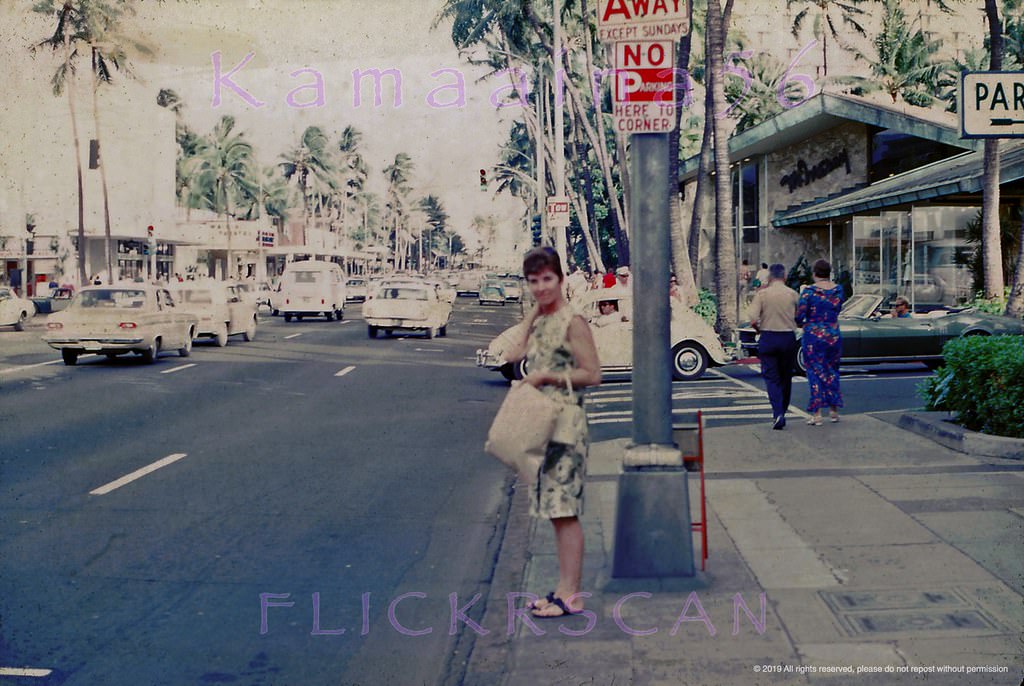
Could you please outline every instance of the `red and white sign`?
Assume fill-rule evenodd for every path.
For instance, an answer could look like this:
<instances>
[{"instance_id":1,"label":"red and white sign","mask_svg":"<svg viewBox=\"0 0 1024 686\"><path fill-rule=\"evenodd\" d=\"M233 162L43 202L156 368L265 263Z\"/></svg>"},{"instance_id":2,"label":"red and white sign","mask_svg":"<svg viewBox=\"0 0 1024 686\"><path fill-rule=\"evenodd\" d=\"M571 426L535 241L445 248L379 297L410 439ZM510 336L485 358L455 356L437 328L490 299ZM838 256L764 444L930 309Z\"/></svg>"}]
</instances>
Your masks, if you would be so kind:
<instances>
[{"instance_id":1,"label":"red and white sign","mask_svg":"<svg viewBox=\"0 0 1024 686\"><path fill-rule=\"evenodd\" d=\"M603 42L644 39L674 39L688 33L687 8L688 0L600 0L597 4L598 38Z\"/></svg>"},{"instance_id":2,"label":"red and white sign","mask_svg":"<svg viewBox=\"0 0 1024 686\"><path fill-rule=\"evenodd\" d=\"M613 113L616 130L626 134L667 132L676 127L675 100L674 41L618 41L614 47L615 82L613 92Z\"/></svg>"},{"instance_id":3,"label":"red and white sign","mask_svg":"<svg viewBox=\"0 0 1024 686\"><path fill-rule=\"evenodd\" d=\"M568 196L552 196L547 199L546 208L548 225L552 227L568 227L570 224L570 202Z\"/></svg>"}]
</instances>

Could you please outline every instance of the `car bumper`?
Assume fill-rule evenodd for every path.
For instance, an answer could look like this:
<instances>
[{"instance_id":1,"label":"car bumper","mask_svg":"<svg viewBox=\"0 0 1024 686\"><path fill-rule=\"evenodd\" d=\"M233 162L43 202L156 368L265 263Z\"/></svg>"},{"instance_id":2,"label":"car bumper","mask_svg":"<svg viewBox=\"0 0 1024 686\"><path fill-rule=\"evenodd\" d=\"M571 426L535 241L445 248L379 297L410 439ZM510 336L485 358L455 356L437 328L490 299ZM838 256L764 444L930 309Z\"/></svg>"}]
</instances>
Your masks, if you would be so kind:
<instances>
[{"instance_id":1,"label":"car bumper","mask_svg":"<svg viewBox=\"0 0 1024 686\"><path fill-rule=\"evenodd\" d=\"M365 318L368 325L380 328L393 329L418 330L424 330L432 327L427 320L416 320L392 318Z\"/></svg>"},{"instance_id":2,"label":"car bumper","mask_svg":"<svg viewBox=\"0 0 1024 686\"><path fill-rule=\"evenodd\" d=\"M72 350L80 352L95 352L99 353L112 352L124 352L138 349L143 346L143 338L104 337L98 338L44 337L43 341L56 350Z\"/></svg>"},{"instance_id":3,"label":"car bumper","mask_svg":"<svg viewBox=\"0 0 1024 686\"><path fill-rule=\"evenodd\" d=\"M486 368L492 370L498 370L506 363L503 359L486 349L478 349L476 352L476 366Z\"/></svg>"}]
</instances>

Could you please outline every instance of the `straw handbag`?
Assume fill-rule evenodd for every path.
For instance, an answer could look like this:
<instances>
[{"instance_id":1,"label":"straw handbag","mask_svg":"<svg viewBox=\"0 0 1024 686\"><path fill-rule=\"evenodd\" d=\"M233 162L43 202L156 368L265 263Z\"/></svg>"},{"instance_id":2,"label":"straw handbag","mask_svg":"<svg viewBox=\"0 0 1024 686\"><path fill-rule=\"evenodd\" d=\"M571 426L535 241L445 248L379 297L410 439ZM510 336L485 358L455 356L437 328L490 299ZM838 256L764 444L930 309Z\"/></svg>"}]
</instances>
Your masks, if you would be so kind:
<instances>
[{"instance_id":1,"label":"straw handbag","mask_svg":"<svg viewBox=\"0 0 1024 686\"><path fill-rule=\"evenodd\" d=\"M521 480L529 484L534 483L563 406L545 395L531 384L519 383L509 391L496 416L489 431L485 447L486 452L517 471Z\"/></svg>"}]
</instances>

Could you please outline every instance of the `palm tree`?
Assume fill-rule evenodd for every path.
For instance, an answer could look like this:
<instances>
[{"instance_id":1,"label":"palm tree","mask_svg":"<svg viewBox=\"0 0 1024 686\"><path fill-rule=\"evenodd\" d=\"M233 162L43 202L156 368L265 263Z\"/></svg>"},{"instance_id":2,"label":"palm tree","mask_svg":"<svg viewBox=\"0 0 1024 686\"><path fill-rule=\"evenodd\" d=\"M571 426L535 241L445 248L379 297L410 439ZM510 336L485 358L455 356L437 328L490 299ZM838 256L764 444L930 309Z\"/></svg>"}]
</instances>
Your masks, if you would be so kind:
<instances>
[{"instance_id":1,"label":"palm tree","mask_svg":"<svg viewBox=\"0 0 1024 686\"><path fill-rule=\"evenodd\" d=\"M414 167L413 163L409 155L403 152L397 154L392 164L388 165L383 171L387 184L386 205L394 234L394 269L404 269L406 261L406 252L408 244L406 223L407 219L407 197L410 191L409 183Z\"/></svg>"},{"instance_id":2,"label":"palm tree","mask_svg":"<svg viewBox=\"0 0 1024 686\"><path fill-rule=\"evenodd\" d=\"M340 195L340 216L343 227L350 210L349 200L362 190L368 177L369 171L365 161L360 151L360 145L362 141L362 133L349 124L342 132L338 144L339 159L338 163Z\"/></svg>"},{"instance_id":3,"label":"palm tree","mask_svg":"<svg viewBox=\"0 0 1024 686\"><path fill-rule=\"evenodd\" d=\"M792 35L798 39L804 21L811 12L815 12L813 30L815 37L820 39L822 47L823 76L828 76L828 35L842 46L839 30L833 17L837 15L843 26L848 27L862 36L867 35L859 19L866 14L866 10L860 7L867 0L787 0L787 11L794 5L802 6L801 10L795 15L792 26Z\"/></svg>"},{"instance_id":4,"label":"palm tree","mask_svg":"<svg viewBox=\"0 0 1024 686\"><path fill-rule=\"evenodd\" d=\"M309 126L302 134L299 145L291 151L281 156L280 166L284 177L289 180L297 182L302 204L304 230L308 230L309 201L310 187L314 182L329 184L333 166L330 160L328 148L328 139L319 126Z\"/></svg>"},{"instance_id":5,"label":"palm tree","mask_svg":"<svg viewBox=\"0 0 1024 686\"><path fill-rule=\"evenodd\" d=\"M939 41L930 40L920 29L913 30L913 25L907 21L901 0L883 0L882 30L872 40L875 51L875 56L869 56L857 50L856 55L870 66L871 77L851 76L839 78L836 82L853 84L859 92L885 91L895 104L900 95L907 103L922 106L930 105L940 85L941 64L933 58L939 47Z\"/></svg>"},{"instance_id":6,"label":"palm tree","mask_svg":"<svg viewBox=\"0 0 1024 686\"><path fill-rule=\"evenodd\" d=\"M74 94L75 86L73 79L75 71L75 62L78 55L77 41L72 41L73 24L77 10L70 1L58 2L51 0L41 0L32 7L34 12L51 15L56 18L56 25L52 35L31 48L34 51L47 46L53 52L62 51L62 59L51 80L54 95L59 97L66 89L72 129L73 149L77 175L78 215L78 243L77 247L79 278L81 285L88 282L85 265L84 194L81 149L78 133Z\"/></svg>"},{"instance_id":7,"label":"palm tree","mask_svg":"<svg viewBox=\"0 0 1024 686\"><path fill-rule=\"evenodd\" d=\"M244 197L254 195L254 171L253 148L244 138L243 133L234 133L235 119L224 115L211 134L203 140L198 151L194 176L193 195L199 195L207 206L225 218L228 240L227 248L228 278L234 277L236 269L232 252L232 236L231 217Z\"/></svg>"}]
</instances>

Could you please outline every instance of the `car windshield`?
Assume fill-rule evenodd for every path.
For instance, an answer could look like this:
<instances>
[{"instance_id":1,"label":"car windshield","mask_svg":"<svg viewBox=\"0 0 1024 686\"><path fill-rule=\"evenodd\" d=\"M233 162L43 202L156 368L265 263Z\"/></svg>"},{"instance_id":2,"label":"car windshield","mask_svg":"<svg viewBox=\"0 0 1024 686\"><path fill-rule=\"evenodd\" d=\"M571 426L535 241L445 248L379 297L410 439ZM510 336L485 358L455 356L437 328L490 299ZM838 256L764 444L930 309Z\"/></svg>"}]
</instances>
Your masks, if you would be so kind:
<instances>
[{"instance_id":1,"label":"car windshield","mask_svg":"<svg viewBox=\"0 0 1024 686\"><path fill-rule=\"evenodd\" d=\"M866 295L857 295L850 298L843 306L841 313L842 317L858 317L862 318L870 316L875 308L878 300L877 297Z\"/></svg>"},{"instance_id":2,"label":"car windshield","mask_svg":"<svg viewBox=\"0 0 1024 686\"><path fill-rule=\"evenodd\" d=\"M385 299L410 300L420 300L424 301L428 299L427 291L422 289L406 288L397 288L391 287L389 288L383 288L380 292L380 298Z\"/></svg>"},{"instance_id":3,"label":"car windshield","mask_svg":"<svg viewBox=\"0 0 1024 686\"><path fill-rule=\"evenodd\" d=\"M8 289L0 289L0 301L12 298L12 292Z\"/></svg>"},{"instance_id":4,"label":"car windshield","mask_svg":"<svg viewBox=\"0 0 1024 686\"><path fill-rule=\"evenodd\" d=\"M316 283L319 279L319 272L313 271L295 271L291 273L294 283Z\"/></svg>"},{"instance_id":5,"label":"car windshield","mask_svg":"<svg viewBox=\"0 0 1024 686\"><path fill-rule=\"evenodd\" d=\"M145 291L139 290L115 289L101 289L82 292L74 304L81 308L141 308L145 305L146 295Z\"/></svg>"},{"instance_id":6,"label":"car windshield","mask_svg":"<svg viewBox=\"0 0 1024 686\"><path fill-rule=\"evenodd\" d=\"M365 281L356 279L355 279L347 281L347 285L352 286L361 286L365 285Z\"/></svg>"},{"instance_id":7,"label":"car windshield","mask_svg":"<svg viewBox=\"0 0 1024 686\"><path fill-rule=\"evenodd\" d=\"M519 285L517 281L505 281L504 283L503 281L503 286L507 288L519 288Z\"/></svg>"},{"instance_id":8,"label":"car windshield","mask_svg":"<svg viewBox=\"0 0 1024 686\"><path fill-rule=\"evenodd\" d=\"M213 304L212 294L209 290L195 289L182 289L176 293L177 299L182 302L196 304Z\"/></svg>"}]
</instances>

